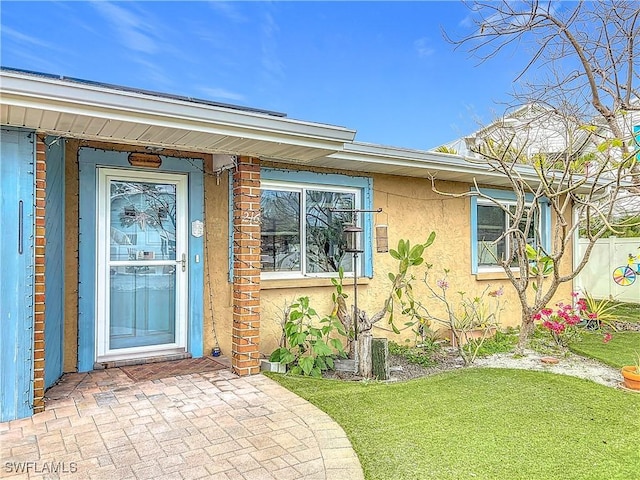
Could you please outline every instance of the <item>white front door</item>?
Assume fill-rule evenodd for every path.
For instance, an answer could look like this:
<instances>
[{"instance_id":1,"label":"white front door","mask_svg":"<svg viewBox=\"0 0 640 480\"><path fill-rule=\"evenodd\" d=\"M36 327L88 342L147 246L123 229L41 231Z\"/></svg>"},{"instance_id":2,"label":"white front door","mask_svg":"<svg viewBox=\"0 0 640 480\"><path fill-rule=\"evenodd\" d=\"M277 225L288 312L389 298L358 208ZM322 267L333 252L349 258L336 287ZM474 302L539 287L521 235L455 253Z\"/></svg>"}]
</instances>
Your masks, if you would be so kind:
<instances>
[{"instance_id":1,"label":"white front door","mask_svg":"<svg viewBox=\"0 0 640 480\"><path fill-rule=\"evenodd\" d=\"M188 234L187 175L100 168L98 173L97 260L96 350L97 362L185 352L187 334Z\"/></svg>"}]
</instances>

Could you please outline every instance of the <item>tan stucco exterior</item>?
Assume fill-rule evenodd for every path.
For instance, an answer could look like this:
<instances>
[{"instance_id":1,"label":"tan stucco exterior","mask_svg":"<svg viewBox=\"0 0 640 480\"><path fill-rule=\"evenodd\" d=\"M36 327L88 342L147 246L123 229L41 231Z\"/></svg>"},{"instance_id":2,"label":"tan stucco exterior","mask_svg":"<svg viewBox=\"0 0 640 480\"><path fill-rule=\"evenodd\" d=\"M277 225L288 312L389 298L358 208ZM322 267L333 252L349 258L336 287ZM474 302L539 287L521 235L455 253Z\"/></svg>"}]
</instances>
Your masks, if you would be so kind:
<instances>
[{"instance_id":1,"label":"tan stucco exterior","mask_svg":"<svg viewBox=\"0 0 640 480\"><path fill-rule=\"evenodd\" d=\"M232 300L232 285L229 280L229 172L225 171L217 175L205 175L205 217L206 235L205 239L204 326L204 354L210 354L216 343L226 355L230 355L231 349L231 340L233 305Z\"/></svg>"},{"instance_id":2,"label":"tan stucco exterior","mask_svg":"<svg viewBox=\"0 0 640 480\"><path fill-rule=\"evenodd\" d=\"M450 298L456 298L458 291L463 291L472 296L479 295L488 285L492 291L504 286L504 296L500 299L504 309L500 315L500 322L503 327L520 325L520 305L517 295L504 273L473 275L471 268L471 243L470 198L446 196L433 191L430 179L380 175L373 175L374 209L382 208L385 215L379 214L378 222L388 223L389 247L395 249L400 239L410 240L411 245L425 242L431 231L436 231L436 241L424 253L425 262L431 264L430 277L434 281L444 275L444 269L450 270L448 275ZM261 296L262 317L261 324L261 352L268 355L277 345L281 332L280 325L285 307L300 296L309 296L315 309L322 314L329 314L332 309L331 295L333 288L328 280L303 280L297 281L264 281ZM373 257L374 276L358 283L358 306L371 315L381 309L391 287L387 272L397 272L397 262L387 253L376 253L373 239L374 250ZM441 308L438 302L432 300L423 282L426 266L415 267L414 273L417 278L414 283L416 298L437 311ZM393 332L385 319L374 327L374 336L386 337L399 342L416 339L410 328L405 328L399 336ZM454 194L468 192L471 184L448 182L436 182L438 191ZM561 286L556 296L557 300L570 298L571 287L569 283ZM351 279L345 279L346 291L351 296L353 289ZM403 328L406 320L400 316L395 321L397 328ZM435 330L439 326L435 324L431 327ZM571 260L564 262L570 267Z\"/></svg>"},{"instance_id":3,"label":"tan stucco exterior","mask_svg":"<svg viewBox=\"0 0 640 480\"><path fill-rule=\"evenodd\" d=\"M472 275L471 268L470 198L440 195L433 191L430 179L376 174L371 176L373 180L373 209L383 208L383 214L373 214L373 223L388 223L389 246L394 249L400 239L408 239L412 244L423 243L433 230L437 236L434 244L425 251L425 261L433 266L430 275L433 280L442 277L445 268L450 270L448 277L451 292L464 291L473 296L479 294L489 285L492 290L504 286L503 309L500 319L502 326L517 326L520 320L519 302L508 280L502 275ZM205 160L205 222L206 226L204 276L204 353L208 354L218 345L224 355L230 356L232 347L233 286L229 279L229 171L213 173ZM66 148L66 205L65 338L64 371L75 371L77 362L78 248L78 148L85 144L75 140L68 140ZM262 280L260 294L260 352L266 356L276 347L281 335L281 325L285 308L300 296L309 296L315 309L322 314L331 313L333 288L329 279ZM381 309L390 287L387 273L397 271L397 262L387 253L376 253L374 237L373 242L373 277L360 279L358 301L360 307L372 314ZM423 282L425 266L414 269L416 297L437 310L439 306L431 300ZM415 339L410 329L405 328L400 335L394 334L384 319L374 329L374 335L400 341ZM436 181L438 191L454 194L468 192L471 184L454 182ZM98 148L132 151L139 149L120 145L91 143ZM571 286L567 284L561 287L557 299L569 298ZM352 303L352 279L346 278L344 282ZM396 326L403 327L406 320L398 316ZM177 156L195 156L192 154L173 152ZM353 171L333 172L356 175Z\"/></svg>"}]
</instances>

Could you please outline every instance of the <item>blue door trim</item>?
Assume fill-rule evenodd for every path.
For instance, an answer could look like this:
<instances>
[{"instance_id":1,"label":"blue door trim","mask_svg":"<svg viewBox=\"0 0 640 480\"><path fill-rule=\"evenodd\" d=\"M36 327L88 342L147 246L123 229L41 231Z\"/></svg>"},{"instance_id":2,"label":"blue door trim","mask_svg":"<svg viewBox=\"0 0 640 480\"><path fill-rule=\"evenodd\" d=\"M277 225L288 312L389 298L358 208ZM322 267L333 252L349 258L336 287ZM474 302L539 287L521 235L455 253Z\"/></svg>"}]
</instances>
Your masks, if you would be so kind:
<instances>
[{"instance_id":1,"label":"blue door trim","mask_svg":"<svg viewBox=\"0 0 640 480\"><path fill-rule=\"evenodd\" d=\"M96 270L95 265L96 245L97 168L101 166L131 168L128 159L129 152L107 151L84 147L78 152L79 170L79 269L78 332L78 371L83 372L93 370L96 349L95 314L95 306ZM188 350L193 357L202 357L204 349L203 340L203 299L204 287L203 264L203 237L196 237L189 235L189 260ZM204 188L202 159L186 159L163 156L161 168L151 170L139 169L142 180L146 171L173 173L187 173L189 186L189 224L197 220L204 221Z\"/></svg>"}]
</instances>

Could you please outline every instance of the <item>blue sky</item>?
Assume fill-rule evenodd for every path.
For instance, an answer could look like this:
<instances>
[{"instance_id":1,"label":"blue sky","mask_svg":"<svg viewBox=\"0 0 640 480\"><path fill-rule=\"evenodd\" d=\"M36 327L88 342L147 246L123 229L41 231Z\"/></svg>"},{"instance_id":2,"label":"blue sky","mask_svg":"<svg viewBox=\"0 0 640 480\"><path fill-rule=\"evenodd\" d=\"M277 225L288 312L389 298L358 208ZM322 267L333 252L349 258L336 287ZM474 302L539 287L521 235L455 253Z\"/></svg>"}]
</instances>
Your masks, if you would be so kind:
<instances>
[{"instance_id":1,"label":"blue sky","mask_svg":"<svg viewBox=\"0 0 640 480\"><path fill-rule=\"evenodd\" d=\"M6 66L277 111L296 119L355 128L359 141L417 149L429 149L478 129L479 122L488 123L501 111L523 62L518 52L508 52L489 64L479 65L463 51L456 51L443 39L441 28L452 34L465 34L472 28L468 9L457 2L40 2L1 2L1 64Z\"/></svg>"}]
</instances>

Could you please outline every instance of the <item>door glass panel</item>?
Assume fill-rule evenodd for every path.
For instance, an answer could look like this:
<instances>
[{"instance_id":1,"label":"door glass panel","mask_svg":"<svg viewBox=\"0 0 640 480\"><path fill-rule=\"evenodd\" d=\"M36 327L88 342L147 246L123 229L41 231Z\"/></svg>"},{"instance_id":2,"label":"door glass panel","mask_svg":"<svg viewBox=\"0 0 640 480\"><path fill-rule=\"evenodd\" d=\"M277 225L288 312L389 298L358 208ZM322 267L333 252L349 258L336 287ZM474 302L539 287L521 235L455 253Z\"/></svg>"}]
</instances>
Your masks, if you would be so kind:
<instances>
[{"instance_id":1,"label":"door glass panel","mask_svg":"<svg viewBox=\"0 0 640 480\"><path fill-rule=\"evenodd\" d=\"M176 184L165 184L119 181L112 181L110 187L111 197L110 260L176 260Z\"/></svg>"},{"instance_id":2,"label":"door glass panel","mask_svg":"<svg viewBox=\"0 0 640 480\"><path fill-rule=\"evenodd\" d=\"M175 338L175 266L131 266L117 268L125 270L116 273L112 267L110 295L110 348L114 349L173 343Z\"/></svg>"},{"instance_id":3,"label":"door glass panel","mask_svg":"<svg viewBox=\"0 0 640 480\"><path fill-rule=\"evenodd\" d=\"M115 349L174 343L176 337L176 184L166 184L111 180L110 185L110 224L109 309L110 313L109 332L109 349Z\"/></svg>"}]
</instances>

